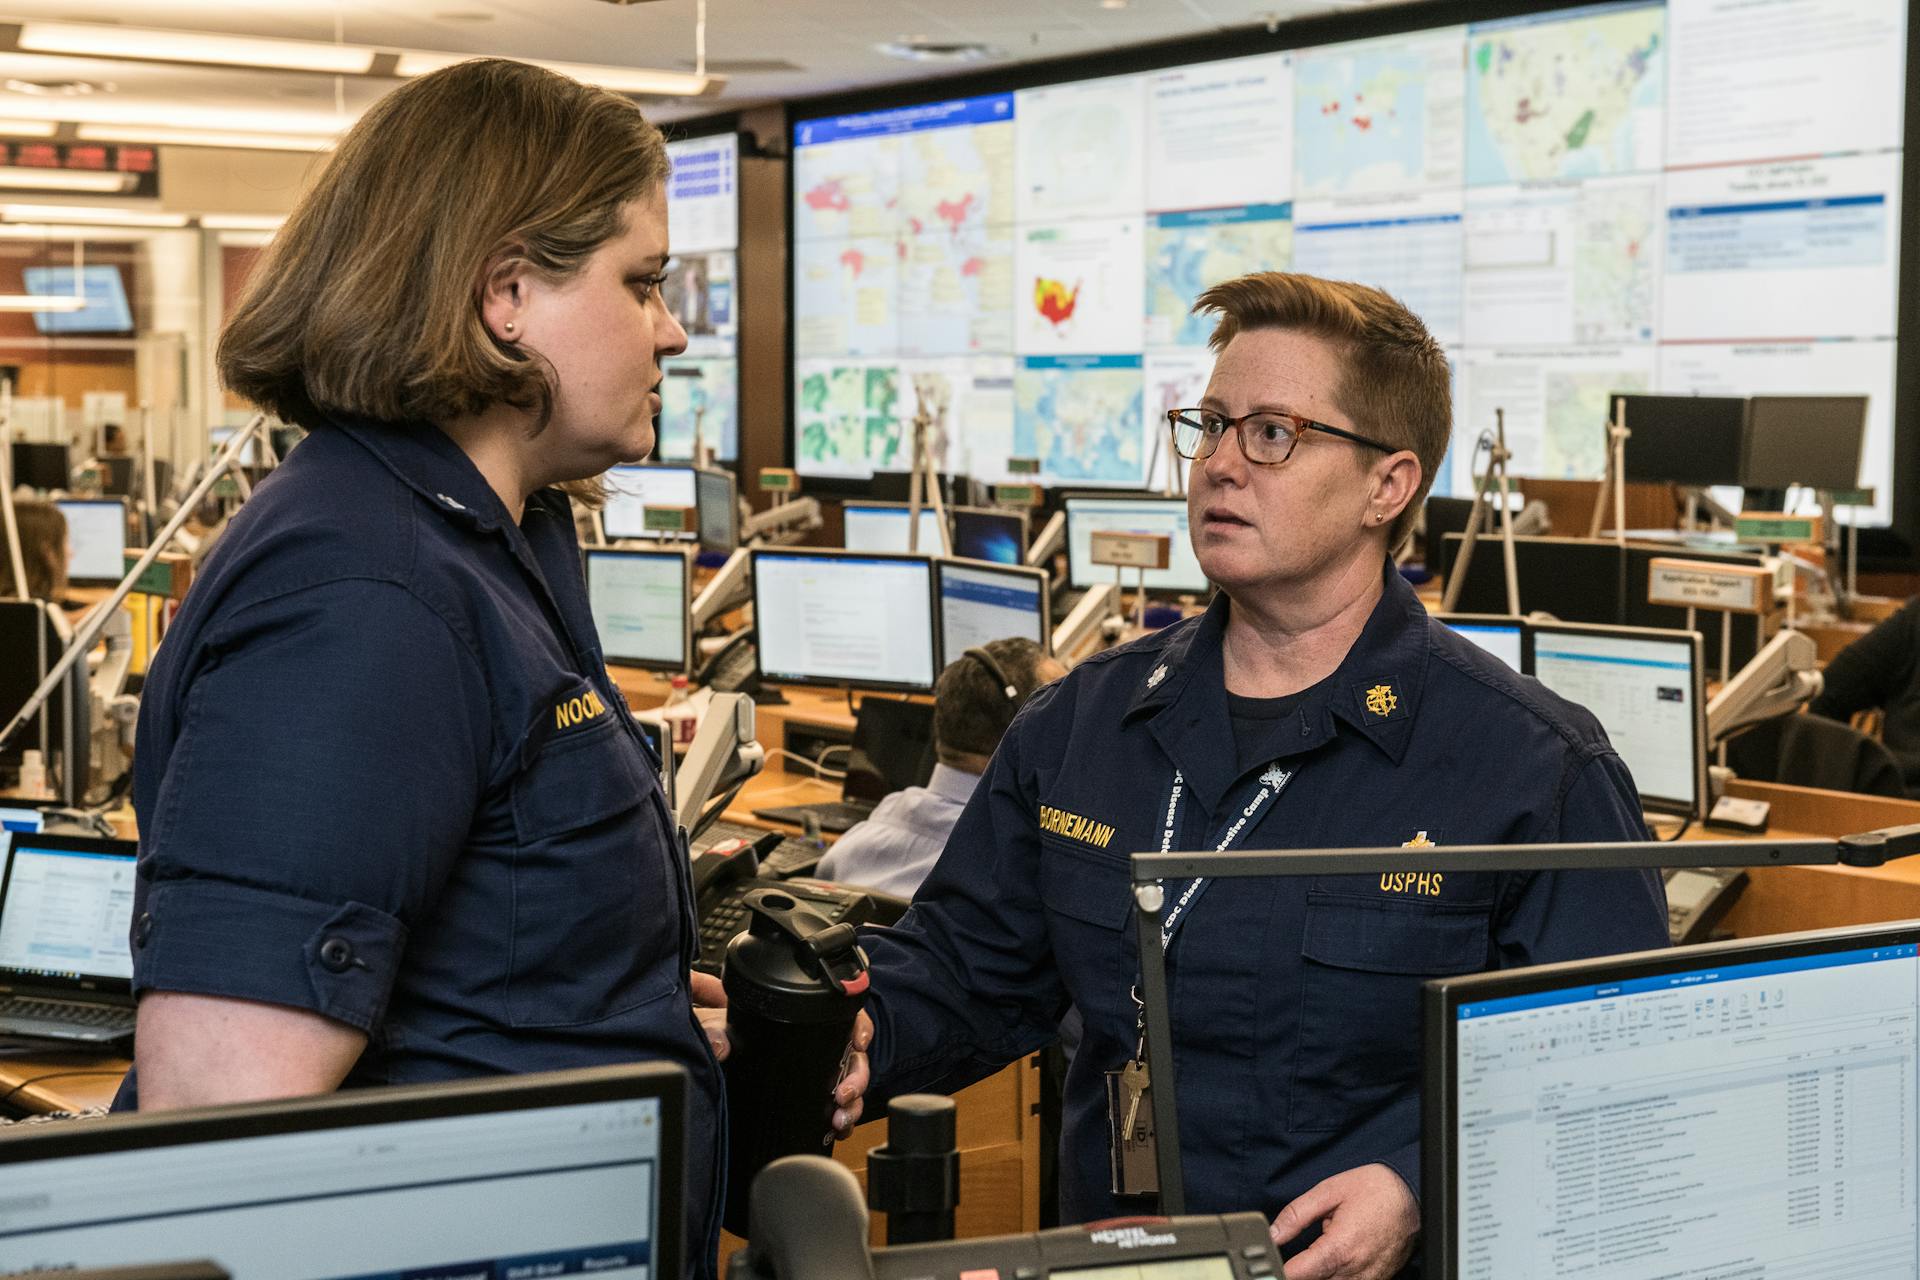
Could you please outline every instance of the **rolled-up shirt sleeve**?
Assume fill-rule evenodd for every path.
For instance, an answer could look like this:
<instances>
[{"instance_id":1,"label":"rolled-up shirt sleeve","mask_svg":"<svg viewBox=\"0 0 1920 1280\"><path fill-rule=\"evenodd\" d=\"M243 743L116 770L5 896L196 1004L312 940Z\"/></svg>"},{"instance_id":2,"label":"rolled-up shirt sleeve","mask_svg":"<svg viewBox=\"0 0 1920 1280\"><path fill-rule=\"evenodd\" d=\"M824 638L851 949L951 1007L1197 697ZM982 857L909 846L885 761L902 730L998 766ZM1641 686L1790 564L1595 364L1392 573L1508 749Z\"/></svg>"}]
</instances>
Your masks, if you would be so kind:
<instances>
[{"instance_id":1,"label":"rolled-up shirt sleeve","mask_svg":"<svg viewBox=\"0 0 1920 1280\"><path fill-rule=\"evenodd\" d=\"M190 665L173 708L170 749L141 841L139 886L131 933L135 988L234 997L306 1009L366 1031L381 1021L412 927L428 912L468 839L487 779L494 735L484 676L473 651L436 612L396 584L354 579L311 587L250 606L208 630L197 652L176 656Z\"/></svg>"}]
</instances>

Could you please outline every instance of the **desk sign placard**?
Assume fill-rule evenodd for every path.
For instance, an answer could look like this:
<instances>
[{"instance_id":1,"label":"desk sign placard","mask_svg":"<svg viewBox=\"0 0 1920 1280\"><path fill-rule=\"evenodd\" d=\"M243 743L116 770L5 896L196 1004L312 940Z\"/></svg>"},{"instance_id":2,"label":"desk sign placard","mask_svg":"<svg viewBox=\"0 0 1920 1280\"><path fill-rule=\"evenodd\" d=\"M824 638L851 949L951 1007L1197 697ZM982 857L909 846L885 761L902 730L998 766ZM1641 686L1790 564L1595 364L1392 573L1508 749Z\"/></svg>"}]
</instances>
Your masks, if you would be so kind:
<instances>
[{"instance_id":1,"label":"desk sign placard","mask_svg":"<svg viewBox=\"0 0 1920 1280\"><path fill-rule=\"evenodd\" d=\"M1094 564L1139 569L1168 569L1170 561L1171 536L1166 534L1094 531L1090 535L1091 560Z\"/></svg>"},{"instance_id":2,"label":"desk sign placard","mask_svg":"<svg viewBox=\"0 0 1920 1280\"><path fill-rule=\"evenodd\" d=\"M1671 558L1656 558L1651 561L1648 600L1650 604L1748 614L1761 614L1769 612L1774 602L1774 573L1768 567L1731 565Z\"/></svg>"},{"instance_id":3,"label":"desk sign placard","mask_svg":"<svg viewBox=\"0 0 1920 1280\"><path fill-rule=\"evenodd\" d=\"M1039 506L1044 498L1044 493L1040 486L1023 484L995 485L992 491L993 500L997 505L1010 506Z\"/></svg>"},{"instance_id":4,"label":"desk sign placard","mask_svg":"<svg viewBox=\"0 0 1920 1280\"><path fill-rule=\"evenodd\" d=\"M1009 457L1006 461L1006 472L1011 475L1038 476L1041 471L1040 459L1032 457Z\"/></svg>"},{"instance_id":5,"label":"desk sign placard","mask_svg":"<svg viewBox=\"0 0 1920 1280\"><path fill-rule=\"evenodd\" d=\"M1818 544L1821 540L1822 526L1821 517L1814 515L1791 515L1783 513L1742 513L1735 516L1735 540L1788 544Z\"/></svg>"},{"instance_id":6,"label":"desk sign placard","mask_svg":"<svg viewBox=\"0 0 1920 1280\"><path fill-rule=\"evenodd\" d=\"M649 532L677 533L694 531L698 529L696 508L677 506L648 506L643 507L643 529Z\"/></svg>"},{"instance_id":7,"label":"desk sign placard","mask_svg":"<svg viewBox=\"0 0 1920 1280\"><path fill-rule=\"evenodd\" d=\"M759 471L759 485L763 491L790 494L800 493L800 480L797 472L788 468L765 467Z\"/></svg>"}]
</instances>

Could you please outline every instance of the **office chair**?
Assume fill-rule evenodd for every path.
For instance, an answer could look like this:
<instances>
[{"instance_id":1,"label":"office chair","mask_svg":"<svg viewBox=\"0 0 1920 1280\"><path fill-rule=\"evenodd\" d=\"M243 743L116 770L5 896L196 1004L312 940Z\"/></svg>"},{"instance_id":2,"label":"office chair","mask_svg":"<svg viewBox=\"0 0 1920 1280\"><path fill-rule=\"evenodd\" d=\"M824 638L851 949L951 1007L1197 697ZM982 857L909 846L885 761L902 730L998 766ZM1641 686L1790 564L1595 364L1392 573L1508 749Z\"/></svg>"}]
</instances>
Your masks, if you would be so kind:
<instances>
[{"instance_id":1,"label":"office chair","mask_svg":"<svg viewBox=\"0 0 1920 1280\"><path fill-rule=\"evenodd\" d=\"M1907 797L1898 761L1882 743L1843 723L1811 714L1786 714L1761 722L1728 742L1728 764L1740 778L1898 798Z\"/></svg>"}]
</instances>

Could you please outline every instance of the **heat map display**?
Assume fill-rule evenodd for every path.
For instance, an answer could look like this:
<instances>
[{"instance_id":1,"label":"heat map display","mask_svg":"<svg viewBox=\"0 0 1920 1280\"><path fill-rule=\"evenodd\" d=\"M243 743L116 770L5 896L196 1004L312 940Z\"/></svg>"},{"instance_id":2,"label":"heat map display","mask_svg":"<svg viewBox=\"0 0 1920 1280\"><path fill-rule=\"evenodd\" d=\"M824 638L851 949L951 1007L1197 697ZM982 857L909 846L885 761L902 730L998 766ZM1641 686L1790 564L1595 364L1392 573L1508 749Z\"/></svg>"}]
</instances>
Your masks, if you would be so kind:
<instances>
[{"instance_id":1,"label":"heat map display","mask_svg":"<svg viewBox=\"0 0 1920 1280\"><path fill-rule=\"evenodd\" d=\"M1455 445L1434 490L1470 493L1475 440L1502 410L1519 475L1595 480L1603 469L1609 392L1866 394L1871 405L1861 480L1879 492L1871 523L1891 518L1907 4L1902 0L1631 0L797 123L794 129L796 464L804 473L861 477L905 467L917 386L939 385L937 451L951 469L992 481L1029 458L1047 485L1137 487L1159 482L1167 462L1163 411L1204 394L1211 322L1190 312L1196 296L1218 281L1261 269L1297 270L1384 287L1419 313L1446 349L1454 372Z\"/></svg>"}]
</instances>

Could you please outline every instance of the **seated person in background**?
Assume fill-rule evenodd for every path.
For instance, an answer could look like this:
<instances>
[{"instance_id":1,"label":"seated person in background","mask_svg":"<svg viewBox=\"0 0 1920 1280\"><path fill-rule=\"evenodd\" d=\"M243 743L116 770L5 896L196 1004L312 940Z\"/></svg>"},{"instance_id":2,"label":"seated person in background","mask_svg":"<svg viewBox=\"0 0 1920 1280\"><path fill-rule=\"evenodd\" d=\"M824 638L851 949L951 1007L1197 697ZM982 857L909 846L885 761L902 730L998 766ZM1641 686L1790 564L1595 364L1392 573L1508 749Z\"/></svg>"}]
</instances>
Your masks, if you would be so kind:
<instances>
[{"instance_id":1,"label":"seated person in background","mask_svg":"<svg viewBox=\"0 0 1920 1280\"><path fill-rule=\"evenodd\" d=\"M970 649L945 669L936 683L934 725L936 764L927 786L908 788L882 799L870 818L851 828L826 854L815 873L819 878L862 885L911 898L939 856L954 825L988 765L1000 739L1029 695L1037 688L1065 674L1065 668L1031 639L996 640L979 649Z\"/></svg>"},{"instance_id":2,"label":"seated person in background","mask_svg":"<svg viewBox=\"0 0 1920 1280\"><path fill-rule=\"evenodd\" d=\"M1920 600L1919 596L1839 653L1824 669L1824 691L1808 705L1811 712L1845 722L1857 712L1873 709L1882 711L1882 740L1899 762L1907 795L1920 797Z\"/></svg>"},{"instance_id":3,"label":"seated person in background","mask_svg":"<svg viewBox=\"0 0 1920 1280\"><path fill-rule=\"evenodd\" d=\"M66 517L51 501L22 500L15 503L15 514L26 578L25 583L28 598L59 604L67 596L69 548Z\"/></svg>"}]
</instances>

